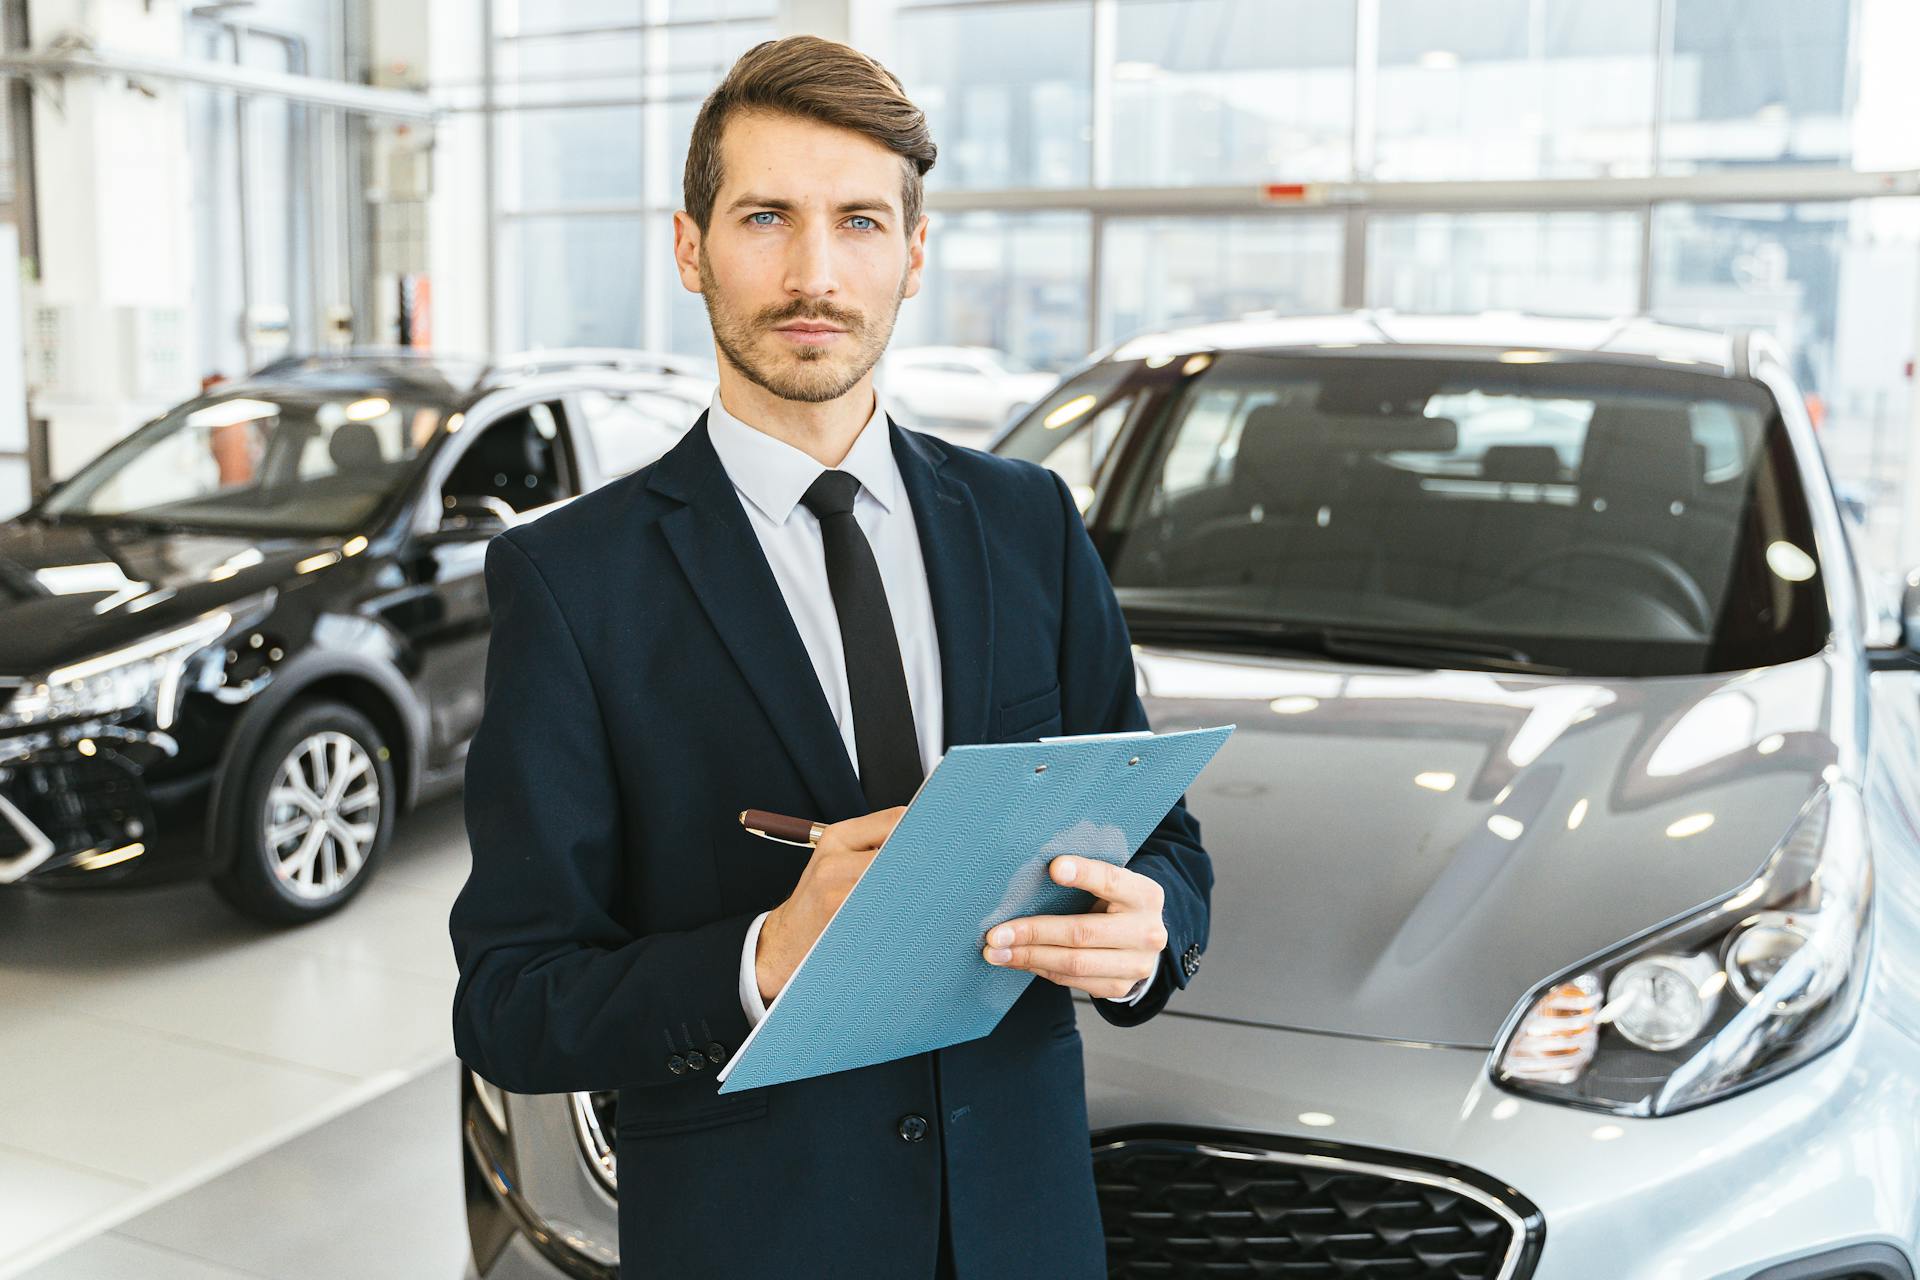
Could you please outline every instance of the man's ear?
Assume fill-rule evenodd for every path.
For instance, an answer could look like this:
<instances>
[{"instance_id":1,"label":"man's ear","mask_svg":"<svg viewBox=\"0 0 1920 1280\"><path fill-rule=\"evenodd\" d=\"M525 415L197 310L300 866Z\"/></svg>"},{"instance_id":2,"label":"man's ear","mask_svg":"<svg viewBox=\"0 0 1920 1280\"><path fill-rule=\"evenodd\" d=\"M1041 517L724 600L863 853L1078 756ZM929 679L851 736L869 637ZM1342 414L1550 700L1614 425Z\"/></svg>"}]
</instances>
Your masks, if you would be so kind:
<instances>
[{"instance_id":1,"label":"man's ear","mask_svg":"<svg viewBox=\"0 0 1920 1280\"><path fill-rule=\"evenodd\" d=\"M929 215L923 213L908 242L909 252L909 264L906 283L901 298L913 297L918 293L925 260L926 235L931 221Z\"/></svg>"},{"instance_id":2,"label":"man's ear","mask_svg":"<svg viewBox=\"0 0 1920 1280\"><path fill-rule=\"evenodd\" d=\"M696 294L703 292L699 266L700 232L690 215L683 210L678 210L673 214L674 232L674 254L678 272L684 288Z\"/></svg>"}]
</instances>

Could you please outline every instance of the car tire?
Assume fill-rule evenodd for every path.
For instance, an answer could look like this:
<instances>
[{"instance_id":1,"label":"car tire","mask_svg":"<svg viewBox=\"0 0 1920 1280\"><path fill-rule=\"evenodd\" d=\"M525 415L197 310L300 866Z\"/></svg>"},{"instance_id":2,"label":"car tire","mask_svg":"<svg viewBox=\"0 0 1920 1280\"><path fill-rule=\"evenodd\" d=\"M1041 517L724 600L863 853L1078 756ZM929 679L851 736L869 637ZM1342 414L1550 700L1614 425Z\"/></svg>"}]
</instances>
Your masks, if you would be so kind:
<instances>
[{"instance_id":1,"label":"car tire","mask_svg":"<svg viewBox=\"0 0 1920 1280\"><path fill-rule=\"evenodd\" d=\"M391 840L397 795L389 749L374 724L354 708L330 700L299 703L269 732L240 779L238 811L229 828L238 842L226 869L211 879L215 891L240 913L270 924L291 925L318 919L338 911L363 888ZM348 777L337 782L343 765Z\"/></svg>"}]
</instances>

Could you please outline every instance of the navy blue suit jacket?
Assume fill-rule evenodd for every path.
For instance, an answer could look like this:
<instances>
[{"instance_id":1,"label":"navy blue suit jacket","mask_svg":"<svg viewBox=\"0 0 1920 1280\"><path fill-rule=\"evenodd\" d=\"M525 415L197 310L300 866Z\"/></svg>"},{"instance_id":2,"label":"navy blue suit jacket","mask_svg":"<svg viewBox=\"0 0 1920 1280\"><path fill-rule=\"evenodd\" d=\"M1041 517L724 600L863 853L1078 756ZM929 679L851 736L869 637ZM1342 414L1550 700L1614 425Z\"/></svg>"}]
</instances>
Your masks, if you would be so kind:
<instances>
[{"instance_id":1,"label":"navy blue suit jacket","mask_svg":"<svg viewBox=\"0 0 1920 1280\"><path fill-rule=\"evenodd\" d=\"M790 895L807 855L748 835L734 817L748 806L838 821L867 811L853 764L762 550L708 436L705 414L658 462L491 540L484 563L492 621L483 714L466 763L465 811L474 862L449 918L459 975L451 1019L458 1056L497 1086L523 1093L618 1089L619 1233L629 1271L735 1276L932 1276L943 1179L960 1274L1077 1280L1107 1273L1089 1156L1081 1045L1068 990L1037 976L992 1035L930 1054L721 1097L711 1065L687 1070L688 1055L731 1054L749 1031L738 993L741 951L751 919ZM1126 628L1107 577L1064 482L1043 467L946 444L887 424L922 544L940 647L946 745L1145 728ZM1212 869L1182 800L1129 864L1163 885L1168 943L1151 991L1136 1006L1093 1000L1100 1017L1123 1026L1150 1019L1188 978L1178 957L1206 940ZM928 1122L921 1141L902 1138L906 1116Z\"/></svg>"}]
</instances>

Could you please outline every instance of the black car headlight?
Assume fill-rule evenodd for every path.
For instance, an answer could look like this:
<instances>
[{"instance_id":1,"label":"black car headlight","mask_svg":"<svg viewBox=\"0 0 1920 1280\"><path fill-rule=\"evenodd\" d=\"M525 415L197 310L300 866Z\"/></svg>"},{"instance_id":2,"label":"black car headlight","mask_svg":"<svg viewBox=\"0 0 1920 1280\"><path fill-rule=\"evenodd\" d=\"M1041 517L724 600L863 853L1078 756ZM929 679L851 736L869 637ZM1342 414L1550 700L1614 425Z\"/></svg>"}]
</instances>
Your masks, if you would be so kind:
<instances>
[{"instance_id":1,"label":"black car headlight","mask_svg":"<svg viewBox=\"0 0 1920 1280\"><path fill-rule=\"evenodd\" d=\"M1853 786L1827 785L1809 800L1758 876L1739 891L1691 916L1579 966L1535 991L1508 1022L1493 1056L1493 1079L1508 1090L1632 1117L1666 1115L1716 1100L1800 1066L1841 1040L1857 1016L1865 984L1872 874L1863 803Z\"/></svg>"},{"instance_id":2,"label":"black car headlight","mask_svg":"<svg viewBox=\"0 0 1920 1280\"><path fill-rule=\"evenodd\" d=\"M205 613L193 620L115 650L66 665L25 681L8 704L0 708L0 731L29 729L56 722L146 711L162 730L172 726L187 665L200 652L224 638L230 630L261 615L274 597L271 591Z\"/></svg>"}]
</instances>

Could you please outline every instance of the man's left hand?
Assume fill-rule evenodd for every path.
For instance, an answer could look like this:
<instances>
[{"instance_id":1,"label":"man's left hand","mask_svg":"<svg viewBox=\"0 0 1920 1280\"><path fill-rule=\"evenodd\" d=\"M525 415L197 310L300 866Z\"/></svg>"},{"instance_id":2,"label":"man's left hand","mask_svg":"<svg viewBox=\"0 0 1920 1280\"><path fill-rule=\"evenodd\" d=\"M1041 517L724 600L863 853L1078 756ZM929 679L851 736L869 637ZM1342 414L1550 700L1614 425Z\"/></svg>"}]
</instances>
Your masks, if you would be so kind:
<instances>
[{"instance_id":1,"label":"man's left hand","mask_svg":"<svg viewBox=\"0 0 1920 1280\"><path fill-rule=\"evenodd\" d=\"M1163 921L1164 890L1154 879L1133 871L1094 859L1064 856L1052 860L1048 871L1056 883L1086 890L1098 900L1084 915L1022 917L1002 923L988 932L982 958L1000 967L1026 969L1061 985L1109 998L1126 996L1140 980L1154 973L1168 936Z\"/></svg>"}]
</instances>

